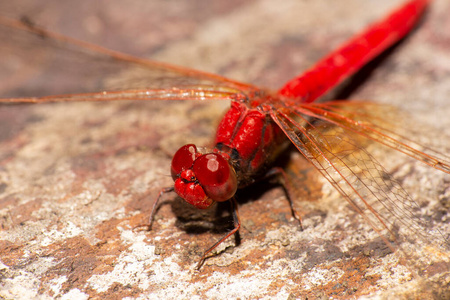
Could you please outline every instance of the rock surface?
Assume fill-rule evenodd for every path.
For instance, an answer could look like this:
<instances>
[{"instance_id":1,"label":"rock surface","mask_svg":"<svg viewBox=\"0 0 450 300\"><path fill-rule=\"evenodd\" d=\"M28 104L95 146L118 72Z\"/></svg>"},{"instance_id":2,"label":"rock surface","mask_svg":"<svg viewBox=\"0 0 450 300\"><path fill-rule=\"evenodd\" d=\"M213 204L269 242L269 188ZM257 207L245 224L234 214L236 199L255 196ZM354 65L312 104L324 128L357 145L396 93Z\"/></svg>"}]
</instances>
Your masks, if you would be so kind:
<instances>
[{"instance_id":1,"label":"rock surface","mask_svg":"<svg viewBox=\"0 0 450 300\"><path fill-rule=\"evenodd\" d=\"M174 195L166 195L151 232L132 229L146 223L155 197L161 188L170 185L170 155L187 142L210 146L216 124L229 103L141 103L120 101L112 103L60 103L56 104L0 106L0 297L8 299L56 298L67 299L109 298L170 299L342 299L366 297L381 298L449 298L449 257L444 257L427 270L428 282L413 277L407 262L398 259L348 204L307 165L298 180L302 196L293 202L302 215L304 230L299 232L281 188L258 184L239 193L239 211L243 225L240 245L236 246L233 237L223 244L198 272L194 268L202 252L231 227L227 203L206 211L195 211ZM0 12L19 18L25 17L51 30L124 52L216 73L245 82L275 88L302 71L354 33L393 7L392 1L341 0L339 4L328 1L166 1L47 1L45 7L36 7L36 2L20 0L0 4ZM434 2L420 27L377 66L348 97L396 105L413 116L426 128L435 128L416 137L426 143L431 142L443 153L450 153L449 139L441 138L450 126L450 25L448 0ZM389 161L386 166L425 210L430 220L447 235L449 231L450 177L409 159ZM47 77L44 60L15 76L0 70L0 95L53 94L63 85L82 91L85 85L93 84L89 74L69 79ZM68 64L82 75L83 63ZM29 58L40 58L30 48ZM65 65L54 65L47 68L61 68ZM124 74L107 74L112 77Z\"/></svg>"}]
</instances>

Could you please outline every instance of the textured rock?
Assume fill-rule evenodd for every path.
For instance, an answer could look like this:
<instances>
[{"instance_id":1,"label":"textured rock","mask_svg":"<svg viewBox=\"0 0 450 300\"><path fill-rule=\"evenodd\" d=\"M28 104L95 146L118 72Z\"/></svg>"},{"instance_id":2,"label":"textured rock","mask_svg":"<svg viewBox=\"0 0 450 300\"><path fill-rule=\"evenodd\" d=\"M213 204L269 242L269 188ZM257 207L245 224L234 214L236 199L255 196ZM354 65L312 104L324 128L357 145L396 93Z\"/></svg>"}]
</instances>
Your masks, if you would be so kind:
<instances>
[{"instance_id":1,"label":"textured rock","mask_svg":"<svg viewBox=\"0 0 450 300\"><path fill-rule=\"evenodd\" d=\"M425 271L432 277L427 282L414 278L409 264L395 255L346 202L313 171L302 164L304 178L298 178L301 196L293 202L303 216L304 231L298 230L281 189L260 183L239 194L239 210L243 225L240 245L236 247L233 237L223 244L198 272L194 268L202 252L232 226L227 203L206 211L197 211L183 203L174 195L168 195L158 212L152 232L133 230L135 226L146 223L154 200L160 188L171 185L169 173L170 155L186 142L209 146L216 124L229 103L154 103L116 102L0 106L0 296L6 298L41 298L84 299L90 298L210 299L257 298L298 299L357 298L364 296L395 298L449 297L448 256ZM52 2L36 9L34 0L0 4L0 11L19 17L26 16L52 30L125 52L221 74L231 78L275 88L304 69L392 6L392 1L339 1L339 5L328 1L188 1L137 1ZM436 128L417 138L431 141L444 153L450 153L449 140L440 138L450 125L449 85L450 75L450 25L447 0L436 1L421 26L377 67L350 96L395 105L409 112L424 125ZM432 217L433 222L448 234L450 177L409 159L388 161L386 166ZM2 95L56 93L62 85L81 90L94 81L87 74L78 78L47 78L43 61L15 77L0 71ZM79 69L75 74L82 74L83 64L74 63Z\"/></svg>"}]
</instances>

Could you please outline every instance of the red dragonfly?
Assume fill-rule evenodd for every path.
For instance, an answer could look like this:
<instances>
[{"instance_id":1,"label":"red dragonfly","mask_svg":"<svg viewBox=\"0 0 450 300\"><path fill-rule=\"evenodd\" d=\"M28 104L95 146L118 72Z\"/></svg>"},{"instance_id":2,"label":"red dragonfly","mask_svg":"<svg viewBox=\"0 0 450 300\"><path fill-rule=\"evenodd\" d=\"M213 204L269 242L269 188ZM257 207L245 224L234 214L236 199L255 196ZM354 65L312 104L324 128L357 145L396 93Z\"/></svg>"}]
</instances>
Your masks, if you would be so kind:
<instances>
[{"instance_id":1,"label":"red dragonfly","mask_svg":"<svg viewBox=\"0 0 450 300\"><path fill-rule=\"evenodd\" d=\"M405 229L399 238L413 236L426 240L429 236L420 220L414 217L414 209L418 206L396 181L390 178L387 172L368 151L357 145L359 139L363 137L399 151L443 172L450 173L450 164L448 159L429 149L425 150L410 140L383 127L373 119L364 119L371 116L353 109L342 102L315 103L318 98L356 72L362 67L404 37L415 25L422 15L430 1L426 0L415 0L407 2L383 19L373 24L324 58L306 72L290 81L276 92L232 80L216 75L138 58L106 49L39 28L30 22L0 18L0 24L7 39L22 46L25 40L37 45L53 43L57 46L80 47L103 59L114 59L120 64L132 65L148 75L135 83L115 81L114 88L105 85L102 92L70 94L40 97L4 98L0 102L22 102L39 103L63 101L161 100L231 100L231 107L220 123L214 141L215 147L210 151L201 151L193 144L182 146L174 155L171 166L171 172L175 186L162 189L154 203L150 219L150 226L157 206L163 194L174 191L187 202L201 209L206 209L216 202L231 201L234 228L205 252L196 267L200 268L208 254L221 243L239 230L240 224L235 196L237 190L269 176L286 176L282 170L271 165L279 154L292 143L315 168L331 183L348 202L372 227L390 245L386 235L396 236L392 230L395 224ZM287 194L294 217L300 220ZM437 242L448 243L439 232Z\"/></svg>"}]
</instances>

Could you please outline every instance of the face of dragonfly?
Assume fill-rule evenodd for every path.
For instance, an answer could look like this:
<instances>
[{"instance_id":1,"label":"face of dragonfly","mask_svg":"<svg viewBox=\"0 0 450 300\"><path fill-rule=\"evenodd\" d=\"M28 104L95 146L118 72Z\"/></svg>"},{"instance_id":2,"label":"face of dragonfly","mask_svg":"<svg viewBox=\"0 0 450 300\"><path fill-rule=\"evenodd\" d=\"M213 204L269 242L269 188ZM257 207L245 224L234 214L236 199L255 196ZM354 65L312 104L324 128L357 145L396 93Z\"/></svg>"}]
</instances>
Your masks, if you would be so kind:
<instances>
[{"instance_id":1,"label":"face of dragonfly","mask_svg":"<svg viewBox=\"0 0 450 300\"><path fill-rule=\"evenodd\" d=\"M198 151L196 146L192 144L187 144L179 149L175 154L172 160L171 167L171 172L174 183L175 192L187 202L201 209L205 209L211 206L215 202L222 202L231 198L235 193L237 189L237 181L235 172L226 159L219 154L215 153L209 153L203 154Z\"/></svg>"}]
</instances>

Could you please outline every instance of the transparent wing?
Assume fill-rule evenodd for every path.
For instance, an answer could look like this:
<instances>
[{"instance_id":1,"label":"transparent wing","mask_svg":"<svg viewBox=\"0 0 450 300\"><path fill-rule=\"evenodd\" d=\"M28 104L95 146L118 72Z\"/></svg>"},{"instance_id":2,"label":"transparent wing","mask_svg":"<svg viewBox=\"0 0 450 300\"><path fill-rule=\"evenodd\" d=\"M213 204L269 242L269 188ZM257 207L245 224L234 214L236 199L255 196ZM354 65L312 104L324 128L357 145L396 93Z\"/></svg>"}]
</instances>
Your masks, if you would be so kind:
<instances>
[{"instance_id":1,"label":"transparent wing","mask_svg":"<svg viewBox=\"0 0 450 300\"><path fill-rule=\"evenodd\" d=\"M383 238L388 246L393 239L398 247L404 240L413 243L417 239L427 244L446 248L450 248L449 243L443 233L438 230L430 232L427 224L419 217L420 207L369 151L375 150L370 147L374 141L409 155L430 165L442 171L449 173L450 168L448 161L444 161L434 156L420 151L411 147L407 139L388 131L384 132L371 113L364 113L368 119L364 122L358 122L358 112L350 107L347 111L332 104L301 104L294 108L278 107L270 111L271 117L282 129L295 146L349 203L371 226ZM374 123L369 122L373 119Z\"/></svg>"},{"instance_id":2,"label":"transparent wing","mask_svg":"<svg viewBox=\"0 0 450 300\"><path fill-rule=\"evenodd\" d=\"M450 173L450 158L428 146L426 146L410 138L411 135L416 139L427 134L426 130L433 130L422 126L422 131L419 130L417 124L413 124L412 117L391 106L359 101L330 101L332 102L310 104L298 110L307 116L319 119L340 127L344 130L350 131L373 141L384 145L409 156L443 172ZM430 140L426 143L430 146Z\"/></svg>"},{"instance_id":3,"label":"transparent wing","mask_svg":"<svg viewBox=\"0 0 450 300\"><path fill-rule=\"evenodd\" d=\"M146 100L176 99L180 100L189 99L197 100L214 99L235 99L257 90L256 87L235 81L216 75L138 58L77 40L48 31L26 22L0 17L0 54L2 58L0 64L4 78L0 78L0 91L3 102L41 102L64 101L94 101L123 99ZM49 89L54 94L62 94L62 96L47 97ZM10 97L20 98L14 100Z\"/></svg>"}]
</instances>

